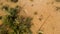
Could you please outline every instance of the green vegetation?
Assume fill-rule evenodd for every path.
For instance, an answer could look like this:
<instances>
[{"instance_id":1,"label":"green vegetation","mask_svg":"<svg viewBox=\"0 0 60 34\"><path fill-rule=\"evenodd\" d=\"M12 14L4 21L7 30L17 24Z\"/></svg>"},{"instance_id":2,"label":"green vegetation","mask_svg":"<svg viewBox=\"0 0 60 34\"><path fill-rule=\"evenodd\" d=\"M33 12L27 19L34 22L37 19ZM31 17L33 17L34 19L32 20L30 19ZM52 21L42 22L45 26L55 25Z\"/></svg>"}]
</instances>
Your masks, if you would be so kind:
<instances>
[{"instance_id":1,"label":"green vegetation","mask_svg":"<svg viewBox=\"0 0 60 34\"><path fill-rule=\"evenodd\" d=\"M32 34L32 33L31 29L30 31L31 25L32 18L30 17L26 17L19 15L18 14L18 13L20 9L20 8L16 6L15 8L12 8L5 6L2 8L5 9L9 14L8 16L8 14L3 17L2 19L3 23L0 27L0 34ZM19 18L19 16L20 16L20 17Z\"/></svg>"}]
</instances>

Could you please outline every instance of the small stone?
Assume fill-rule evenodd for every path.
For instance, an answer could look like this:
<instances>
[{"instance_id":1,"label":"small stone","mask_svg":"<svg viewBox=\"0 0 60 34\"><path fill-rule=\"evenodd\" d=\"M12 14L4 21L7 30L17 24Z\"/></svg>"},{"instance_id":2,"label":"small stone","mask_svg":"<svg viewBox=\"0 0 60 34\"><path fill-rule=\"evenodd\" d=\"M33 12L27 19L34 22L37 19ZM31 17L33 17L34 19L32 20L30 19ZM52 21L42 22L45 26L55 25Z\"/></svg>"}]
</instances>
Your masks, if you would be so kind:
<instances>
[{"instance_id":1,"label":"small stone","mask_svg":"<svg viewBox=\"0 0 60 34\"><path fill-rule=\"evenodd\" d=\"M38 31L38 34L43 34L43 32L42 31Z\"/></svg>"},{"instance_id":2,"label":"small stone","mask_svg":"<svg viewBox=\"0 0 60 34\"><path fill-rule=\"evenodd\" d=\"M60 7L56 7L57 12L59 9L60 11Z\"/></svg>"},{"instance_id":3,"label":"small stone","mask_svg":"<svg viewBox=\"0 0 60 34\"><path fill-rule=\"evenodd\" d=\"M0 16L0 19L2 19L2 16Z\"/></svg>"},{"instance_id":4,"label":"small stone","mask_svg":"<svg viewBox=\"0 0 60 34\"><path fill-rule=\"evenodd\" d=\"M56 2L60 2L60 0L55 0Z\"/></svg>"},{"instance_id":5,"label":"small stone","mask_svg":"<svg viewBox=\"0 0 60 34\"><path fill-rule=\"evenodd\" d=\"M34 11L34 15L37 15L39 13L35 12Z\"/></svg>"},{"instance_id":6,"label":"small stone","mask_svg":"<svg viewBox=\"0 0 60 34\"><path fill-rule=\"evenodd\" d=\"M43 18L39 18L40 22L42 19Z\"/></svg>"},{"instance_id":7,"label":"small stone","mask_svg":"<svg viewBox=\"0 0 60 34\"><path fill-rule=\"evenodd\" d=\"M18 0L11 0L11 2L15 2L14 3L18 2Z\"/></svg>"},{"instance_id":8,"label":"small stone","mask_svg":"<svg viewBox=\"0 0 60 34\"><path fill-rule=\"evenodd\" d=\"M32 2L34 0L29 0Z\"/></svg>"},{"instance_id":9,"label":"small stone","mask_svg":"<svg viewBox=\"0 0 60 34\"><path fill-rule=\"evenodd\" d=\"M4 10L8 10L8 6L3 6L2 9Z\"/></svg>"}]
</instances>

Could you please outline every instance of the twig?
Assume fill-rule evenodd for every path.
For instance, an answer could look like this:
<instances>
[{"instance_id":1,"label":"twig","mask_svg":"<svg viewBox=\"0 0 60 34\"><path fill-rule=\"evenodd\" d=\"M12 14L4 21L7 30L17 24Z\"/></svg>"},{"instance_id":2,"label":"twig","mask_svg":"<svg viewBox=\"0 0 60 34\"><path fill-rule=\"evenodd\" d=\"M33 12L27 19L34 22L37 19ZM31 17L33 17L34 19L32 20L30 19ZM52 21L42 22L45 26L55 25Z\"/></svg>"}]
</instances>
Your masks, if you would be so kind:
<instances>
[{"instance_id":1,"label":"twig","mask_svg":"<svg viewBox=\"0 0 60 34\"><path fill-rule=\"evenodd\" d=\"M40 27L39 31L42 27L43 27L50 15L49 15Z\"/></svg>"}]
</instances>

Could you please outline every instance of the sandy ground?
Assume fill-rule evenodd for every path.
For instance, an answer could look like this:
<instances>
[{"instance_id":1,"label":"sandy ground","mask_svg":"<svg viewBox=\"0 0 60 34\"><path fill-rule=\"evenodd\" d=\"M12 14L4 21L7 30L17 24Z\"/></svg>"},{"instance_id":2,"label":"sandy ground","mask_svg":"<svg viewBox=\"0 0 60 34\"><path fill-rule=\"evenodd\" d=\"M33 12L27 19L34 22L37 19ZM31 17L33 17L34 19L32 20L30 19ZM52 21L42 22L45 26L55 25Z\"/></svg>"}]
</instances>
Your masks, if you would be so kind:
<instances>
[{"instance_id":1,"label":"sandy ground","mask_svg":"<svg viewBox=\"0 0 60 34\"><path fill-rule=\"evenodd\" d=\"M33 17L33 20L32 23L34 24L32 26L31 29L33 31L33 34L37 34L39 29L42 30L43 34L60 34L60 12L59 12L60 10L59 10L57 12L56 7L60 7L60 3L59 2L57 2L55 0L33 0L33 1L30 1L30 0L19 0L19 2L15 4L16 3L6 2L6 0L3 1L2 0L0 1L0 4L1 2L5 2L4 4L7 4L10 5L11 7L14 7L17 4L17 5L22 6L24 11L25 10L26 11L26 15ZM2 12L0 11L0 15L5 15L5 14L2 14ZM36 15L34 14L36 12L38 13ZM24 6L24 7L23 6ZM40 19L41 19L41 20Z\"/></svg>"}]
</instances>

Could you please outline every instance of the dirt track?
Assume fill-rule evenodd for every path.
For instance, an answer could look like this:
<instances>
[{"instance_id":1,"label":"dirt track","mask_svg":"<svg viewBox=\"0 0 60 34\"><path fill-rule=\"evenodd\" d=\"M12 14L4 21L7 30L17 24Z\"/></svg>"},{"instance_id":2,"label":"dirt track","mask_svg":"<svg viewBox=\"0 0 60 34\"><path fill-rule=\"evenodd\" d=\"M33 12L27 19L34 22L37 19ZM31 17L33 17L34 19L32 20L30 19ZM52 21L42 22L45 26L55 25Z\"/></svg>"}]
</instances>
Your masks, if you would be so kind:
<instances>
[{"instance_id":1,"label":"dirt track","mask_svg":"<svg viewBox=\"0 0 60 34\"><path fill-rule=\"evenodd\" d=\"M60 12L59 12L60 10L57 11L56 9L56 7L60 7L60 3L55 2L55 0L33 0L33 1L30 1L30 0L19 0L19 2L15 4L13 3L7 2L5 0L2 1L2 0L0 2L5 2L5 4L9 4L11 7L14 7L16 4L23 7L24 10L25 10L27 13L26 15L28 15L30 16L33 17L33 21L32 22L34 25L32 25L31 29L33 31L33 34L37 34L38 30L41 29L43 31L43 34L60 34ZM5 15L5 14L2 14L2 12L0 11L0 15ZM37 12L37 14L35 15L34 12ZM39 19L41 19L40 21ZM24 6L24 7L23 6ZM42 25L43 24L43 25Z\"/></svg>"}]
</instances>

